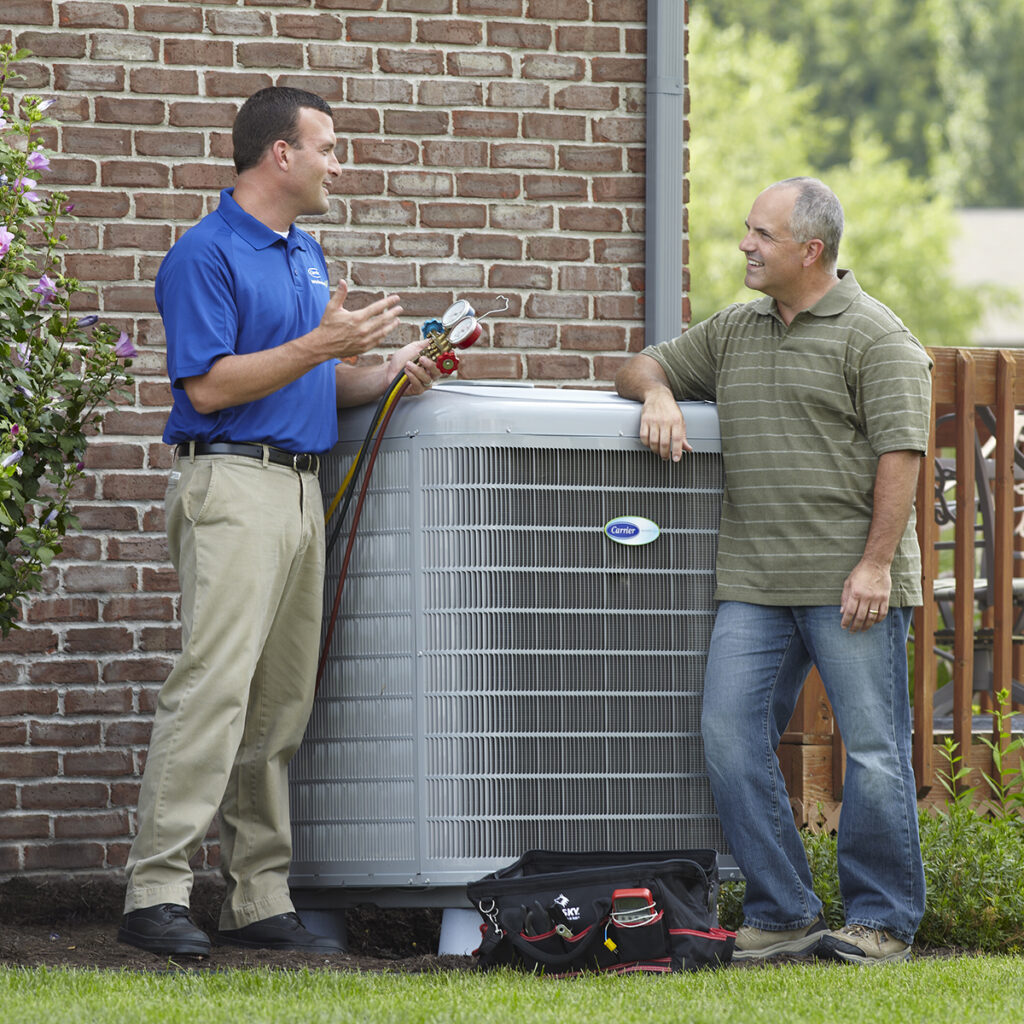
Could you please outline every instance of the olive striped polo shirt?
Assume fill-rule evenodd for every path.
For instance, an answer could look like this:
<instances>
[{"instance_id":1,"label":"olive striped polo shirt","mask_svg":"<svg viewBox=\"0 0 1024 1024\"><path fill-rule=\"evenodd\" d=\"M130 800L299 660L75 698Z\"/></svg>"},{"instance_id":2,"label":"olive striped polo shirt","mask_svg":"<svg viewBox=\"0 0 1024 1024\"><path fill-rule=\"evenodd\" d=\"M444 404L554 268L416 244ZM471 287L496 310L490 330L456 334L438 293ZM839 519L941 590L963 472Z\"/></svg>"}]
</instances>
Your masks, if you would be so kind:
<instances>
[{"instance_id":1,"label":"olive striped polo shirt","mask_svg":"<svg viewBox=\"0 0 1024 1024\"><path fill-rule=\"evenodd\" d=\"M863 553L873 511L873 488L879 455L896 450L926 451L930 409L930 359L922 346L888 308L863 292L850 271L840 271L840 282L787 327L770 296L726 308L675 339L644 351L663 367L676 398L708 400L718 404L726 481L717 562L717 599L769 605L839 605L845 579ZM891 606L921 604L920 557L912 514L893 562Z\"/></svg>"}]
</instances>

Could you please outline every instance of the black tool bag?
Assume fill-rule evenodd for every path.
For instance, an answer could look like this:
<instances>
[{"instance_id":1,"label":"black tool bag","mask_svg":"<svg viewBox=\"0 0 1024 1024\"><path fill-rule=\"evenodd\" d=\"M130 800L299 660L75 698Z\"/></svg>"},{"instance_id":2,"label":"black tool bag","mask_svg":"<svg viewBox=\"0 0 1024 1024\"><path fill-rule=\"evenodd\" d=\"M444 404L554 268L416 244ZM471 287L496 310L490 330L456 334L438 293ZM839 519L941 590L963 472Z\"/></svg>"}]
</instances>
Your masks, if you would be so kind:
<instances>
[{"instance_id":1,"label":"black tool bag","mask_svg":"<svg viewBox=\"0 0 1024 1024\"><path fill-rule=\"evenodd\" d=\"M474 953L483 969L505 965L558 974L570 974L585 971L676 971L718 966L731 961L735 935L718 927L717 912L718 881L717 854L712 850L643 853L529 851L516 862L467 886L467 895L483 916L481 945Z\"/></svg>"}]
</instances>

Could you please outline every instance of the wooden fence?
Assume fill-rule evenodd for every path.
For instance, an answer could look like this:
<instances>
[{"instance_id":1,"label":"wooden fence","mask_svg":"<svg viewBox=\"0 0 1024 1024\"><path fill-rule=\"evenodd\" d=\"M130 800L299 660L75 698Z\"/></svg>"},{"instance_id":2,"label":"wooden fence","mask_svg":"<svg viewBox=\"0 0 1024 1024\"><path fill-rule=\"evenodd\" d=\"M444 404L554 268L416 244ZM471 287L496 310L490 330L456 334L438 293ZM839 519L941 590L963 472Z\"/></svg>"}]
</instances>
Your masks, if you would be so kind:
<instances>
[{"instance_id":1,"label":"wooden fence","mask_svg":"<svg viewBox=\"0 0 1024 1024\"><path fill-rule=\"evenodd\" d=\"M1024 616L1024 448L1020 442L1024 417L1024 354L1005 350L933 349L933 409L928 452L922 466L917 495L917 527L922 553L923 606L915 611L912 639L914 720L913 760L919 798L924 803L944 802L947 794L939 773L951 774L944 741L950 735L967 770L961 786L976 785L979 802L991 796L981 772L994 776L992 749L979 738L984 735L1002 754L1008 748L1010 716L1024 708L1024 652L1024 639L1016 621ZM798 823L834 828L841 804L844 763L843 747L819 678L813 672L778 752Z\"/></svg>"}]
</instances>

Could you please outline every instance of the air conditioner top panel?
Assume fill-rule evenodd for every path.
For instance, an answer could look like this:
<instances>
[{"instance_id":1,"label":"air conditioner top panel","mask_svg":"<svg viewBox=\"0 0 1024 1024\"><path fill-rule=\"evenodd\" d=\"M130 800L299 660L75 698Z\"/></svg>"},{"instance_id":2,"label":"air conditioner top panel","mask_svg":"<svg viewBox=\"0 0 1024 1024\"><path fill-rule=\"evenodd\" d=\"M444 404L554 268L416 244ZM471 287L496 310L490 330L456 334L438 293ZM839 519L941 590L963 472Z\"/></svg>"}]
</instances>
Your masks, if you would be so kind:
<instances>
[{"instance_id":1,"label":"air conditioner top panel","mask_svg":"<svg viewBox=\"0 0 1024 1024\"><path fill-rule=\"evenodd\" d=\"M605 391L559 388L540 388L521 383L500 384L442 380L422 396L400 398L387 428L388 437L406 436L424 439L435 435L449 443L461 437L478 439L487 435L505 439L578 438L589 445L598 439L615 439L620 443L638 442L640 404ZM679 404L685 418L688 441L697 452L720 452L719 424L716 405L700 402L683 402ZM375 409L372 404L340 411L339 436L341 443L363 441Z\"/></svg>"}]
</instances>

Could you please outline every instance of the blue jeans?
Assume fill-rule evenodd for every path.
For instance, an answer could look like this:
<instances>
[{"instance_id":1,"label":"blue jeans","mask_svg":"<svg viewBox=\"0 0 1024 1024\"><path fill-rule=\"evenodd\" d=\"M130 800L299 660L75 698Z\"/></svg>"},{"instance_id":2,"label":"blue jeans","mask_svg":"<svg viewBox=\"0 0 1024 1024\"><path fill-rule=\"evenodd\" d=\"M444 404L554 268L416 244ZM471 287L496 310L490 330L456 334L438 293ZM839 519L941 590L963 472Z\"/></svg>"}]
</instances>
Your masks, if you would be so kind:
<instances>
[{"instance_id":1,"label":"blue jeans","mask_svg":"<svg viewBox=\"0 0 1024 1024\"><path fill-rule=\"evenodd\" d=\"M770 931L806 927L821 911L775 752L812 663L819 670L848 754L838 840L839 878L847 922L884 930L904 942L911 942L924 911L925 886L918 831L916 788L911 765L911 719L907 682L906 642L912 609L892 607L883 621L859 634L841 629L839 607L777 607L724 601L719 608L711 641L705 685L702 726L707 766L719 816L732 852L746 879L744 923Z\"/></svg>"}]
</instances>

